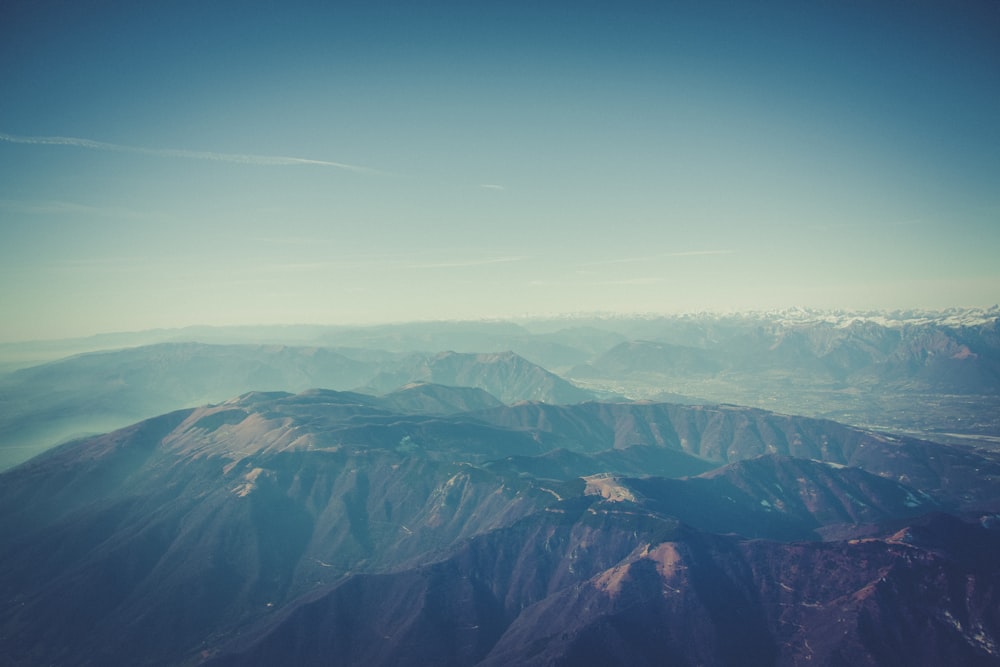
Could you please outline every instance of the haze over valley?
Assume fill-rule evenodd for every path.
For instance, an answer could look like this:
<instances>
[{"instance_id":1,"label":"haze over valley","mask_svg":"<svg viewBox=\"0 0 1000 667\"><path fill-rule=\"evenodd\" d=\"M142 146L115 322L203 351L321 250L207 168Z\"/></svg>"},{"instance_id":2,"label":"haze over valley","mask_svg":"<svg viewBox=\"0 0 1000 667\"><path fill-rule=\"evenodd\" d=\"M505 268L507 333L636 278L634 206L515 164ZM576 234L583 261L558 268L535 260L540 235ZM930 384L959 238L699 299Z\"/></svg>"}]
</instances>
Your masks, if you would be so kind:
<instances>
[{"instance_id":1,"label":"haze over valley","mask_svg":"<svg viewBox=\"0 0 1000 667\"><path fill-rule=\"evenodd\" d=\"M313 387L383 395L415 382L474 387L498 402L536 401L569 404L590 400L662 400L687 403L730 403L822 418L943 441L994 447L1000 426L1000 312L993 310L853 315L799 311L765 314L504 322L446 322L372 327L168 330L118 336L116 343L147 343L124 348L84 353L18 369L1 377L0 462L5 468L69 438L102 432L177 409L221 401L254 390L300 392ZM30 364L28 357L94 345L95 338L44 344L9 344L0 348L13 365ZM269 343L235 343L262 335Z\"/></svg>"}]
</instances>

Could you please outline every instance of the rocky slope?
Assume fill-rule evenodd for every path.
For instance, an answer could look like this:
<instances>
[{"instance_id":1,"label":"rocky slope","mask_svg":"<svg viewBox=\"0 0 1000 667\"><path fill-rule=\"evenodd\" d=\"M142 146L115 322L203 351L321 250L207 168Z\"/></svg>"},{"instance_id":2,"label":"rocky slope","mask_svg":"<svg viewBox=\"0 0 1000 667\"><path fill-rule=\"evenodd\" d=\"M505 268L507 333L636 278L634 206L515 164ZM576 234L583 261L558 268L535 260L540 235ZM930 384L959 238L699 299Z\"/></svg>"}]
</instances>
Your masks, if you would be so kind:
<instances>
[{"instance_id":1,"label":"rocky slope","mask_svg":"<svg viewBox=\"0 0 1000 667\"><path fill-rule=\"evenodd\" d=\"M950 664L998 664L998 534L993 516L1000 462L991 454L887 437L826 422L729 407L586 403L568 407L528 404L449 415L398 412L398 397L315 390L299 394L251 393L215 406L177 411L113 433L64 445L0 475L0 649L5 664L367 664L652 664L668 655L680 664L838 664ZM438 398L471 394L433 389Z\"/></svg>"}]
</instances>

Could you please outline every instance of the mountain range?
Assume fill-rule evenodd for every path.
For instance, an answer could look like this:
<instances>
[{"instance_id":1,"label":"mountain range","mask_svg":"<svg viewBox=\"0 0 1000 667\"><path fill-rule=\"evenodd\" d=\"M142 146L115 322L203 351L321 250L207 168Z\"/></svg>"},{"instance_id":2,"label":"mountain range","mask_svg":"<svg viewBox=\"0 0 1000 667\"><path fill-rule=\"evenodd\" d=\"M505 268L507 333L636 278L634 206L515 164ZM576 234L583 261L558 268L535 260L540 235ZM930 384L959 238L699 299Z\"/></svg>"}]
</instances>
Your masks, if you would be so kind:
<instances>
[{"instance_id":1,"label":"mountain range","mask_svg":"<svg viewBox=\"0 0 1000 667\"><path fill-rule=\"evenodd\" d=\"M706 314L665 317L584 317L512 322L433 322L361 327L264 327L196 328L109 335L87 339L0 345L0 385L0 470L69 438L108 431L167 411L219 401L252 390L297 392L316 387L381 394L412 382L478 387L507 403L523 399L567 404L593 398L736 404L816 417L945 442L1000 446L1000 308L926 312L858 313L793 310L725 315Z\"/></svg>"},{"instance_id":2,"label":"mountain range","mask_svg":"<svg viewBox=\"0 0 1000 667\"><path fill-rule=\"evenodd\" d=\"M998 664L1000 454L884 435L830 422L729 406L588 402L568 406L528 402L448 414L400 411L430 395L476 403L480 390L415 385L386 396L330 391L251 393L215 405L175 411L117 431L54 448L0 476L0 653L8 664L455 664L661 664L665 655L683 664L830 664Z\"/></svg>"},{"instance_id":3,"label":"mountain range","mask_svg":"<svg viewBox=\"0 0 1000 667\"><path fill-rule=\"evenodd\" d=\"M510 352L490 354L452 353L396 355L384 352L354 352L354 358L330 348L271 345L218 345L199 343L164 343L149 346L89 353L15 371L0 381L0 470L21 461L59 442L124 426L141 419L182 408L222 401L250 390L276 390L297 392L316 387L345 390L363 387L384 394L415 382L479 389L487 394L473 398L477 406L495 405L502 401L534 400L569 403L593 398L592 394ZM414 391L405 396L414 401Z\"/></svg>"},{"instance_id":4,"label":"mountain range","mask_svg":"<svg viewBox=\"0 0 1000 667\"><path fill-rule=\"evenodd\" d=\"M165 331L1 348L0 428L0 663L14 665L697 665L1000 665L1000 310L936 313L821 313L801 310L747 315L560 319L526 322L424 323L357 328L308 327Z\"/></svg>"}]
</instances>

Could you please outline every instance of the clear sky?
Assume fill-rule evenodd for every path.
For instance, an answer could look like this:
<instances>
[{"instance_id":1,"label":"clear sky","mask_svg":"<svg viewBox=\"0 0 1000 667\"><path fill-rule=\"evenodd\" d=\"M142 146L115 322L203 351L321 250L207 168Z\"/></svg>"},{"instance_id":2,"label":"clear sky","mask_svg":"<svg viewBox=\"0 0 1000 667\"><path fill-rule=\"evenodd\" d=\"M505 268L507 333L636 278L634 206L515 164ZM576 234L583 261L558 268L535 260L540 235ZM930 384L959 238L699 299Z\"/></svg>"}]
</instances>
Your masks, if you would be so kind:
<instances>
[{"instance_id":1,"label":"clear sky","mask_svg":"<svg viewBox=\"0 0 1000 667\"><path fill-rule=\"evenodd\" d=\"M0 4L0 341L199 324L349 323L583 312L668 312L800 306L847 309L982 306L1000 302L1000 4L995 1L694 2L388 2L7 0Z\"/></svg>"}]
</instances>

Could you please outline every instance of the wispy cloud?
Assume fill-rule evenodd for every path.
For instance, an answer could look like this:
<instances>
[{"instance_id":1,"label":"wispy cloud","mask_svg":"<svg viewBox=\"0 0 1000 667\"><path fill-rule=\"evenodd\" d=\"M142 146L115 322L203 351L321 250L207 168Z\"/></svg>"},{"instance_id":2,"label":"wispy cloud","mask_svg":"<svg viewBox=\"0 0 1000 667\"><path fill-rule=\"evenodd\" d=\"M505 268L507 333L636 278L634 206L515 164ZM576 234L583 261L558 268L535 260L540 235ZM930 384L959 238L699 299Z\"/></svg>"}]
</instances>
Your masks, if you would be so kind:
<instances>
[{"instance_id":1,"label":"wispy cloud","mask_svg":"<svg viewBox=\"0 0 1000 667\"><path fill-rule=\"evenodd\" d=\"M504 186L496 184L479 184L481 188L500 191L507 190Z\"/></svg>"},{"instance_id":2,"label":"wispy cloud","mask_svg":"<svg viewBox=\"0 0 1000 667\"><path fill-rule=\"evenodd\" d=\"M337 239L330 237L306 236L254 236L247 240L257 243L268 245L306 246L328 245L335 244Z\"/></svg>"},{"instance_id":3,"label":"wispy cloud","mask_svg":"<svg viewBox=\"0 0 1000 667\"><path fill-rule=\"evenodd\" d=\"M820 223L806 225L801 228L811 232L834 233L840 234L849 233L866 232L878 228L906 228L926 225L929 221L918 218L913 218L893 220L887 220L874 218L856 222ZM789 223L786 227L798 229L796 225Z\"/></svg>"},{"instance_id":4,"label":"wispy cloud","mask_svg":"<svg viewBox=\"0 0 1000 667\"><path fill-rule=\"evenodd\" d=\"M73 137L45 136L22 136L0 133L0 141L18 144L68 146L95 150L138 154L161 157L217 161L260 166L294 166L299 165L329 167L359 172L377 173L377 170L367 167L337 162L296 157L225 153L167 148L150 148L117 144Z\"/></svg>"},{"instance_id":5,"label":"wispy cloud","mask_svg":"<svg viewBox=\"0 0 1000 667\"><path fill-rule=\"evenodd\" d=\"M465 268L523 261L527 257L519 256L505 257L485 258L461 260L436 262L417 264L411 264L406 268L417 269Z\"/></svg>"},{"instance_id":6,"label":"wispy cloud","mask_svg":"<svg viewBox=\"0 0 1000 667\"><path fill-rule=\"evenodd\" d=\"M96 206L59 200L22 201L17 200L0 200L0 208L21 213L45 215L85 215L127 219L163 221L173 219L168 214L156 211L142 211L123 207L111 206Z\"/></svg>"},{"instance_id":7,"label":"wispy cloud","mask_svg":"<svg viewBox=\"0 0 1000 667\"><path fill-rule=\"evenodd\" d=\"M700 256L709 255L721 255L734 254L735 251L731 250L695 250L693 251L686 251L666 253L661 256L670 257Z\"/></svg>"},{"instance_id":8,"label":"wispy cloud","mask_svg":"<svg viewBox=\"0 0 1000 667\"><path fill-rule=\"evenodd\" d=\"M534 287L591 287L624 286L652 285L667 282L664 278L656 276L602 280L547 279L534 279L527 282L527 285Z\"/></svg>"},{"instance_id":9,"label":"wispy cloud","mask_svg":"<svg viewBox=\"0 0 1000 667\"><path fill-rule=\"evenodd\" d=\"M663 256L637 256L635 257L625 257L601 260L584 263L583 266L597 266L638 263L654 261Z\"/></svg>"},{"instance_id":10,"label":"wispy cloud","mask_svg":"<svg viewBox=\"0 0 1000 667\"><path fill-rule=\"evenodd\" d=\"M287 262L279 262L263 263L249 267L244 266L238 269L241 272L257 274L289 274L312 273L326 271L337 268L337 263L330 261L291 261Z\"/></svg>"},{"instance_id":11,"label":"wispy cloud","mask_svg":"<svg viewBox=\"0 0 1000 667\"><path fill-rule=\"evenodd\" d=\"M609 265L630 264L659 261L665 258L672 257L687 257L734 254L737 251L726 249L718 249L714 250L699 250L681 251L640 256L623 257L592 261L584 264L581 266L600 266Z\"/></svg>"}]
</instances>

